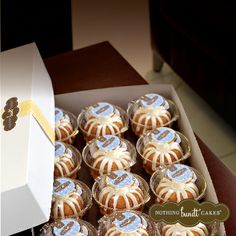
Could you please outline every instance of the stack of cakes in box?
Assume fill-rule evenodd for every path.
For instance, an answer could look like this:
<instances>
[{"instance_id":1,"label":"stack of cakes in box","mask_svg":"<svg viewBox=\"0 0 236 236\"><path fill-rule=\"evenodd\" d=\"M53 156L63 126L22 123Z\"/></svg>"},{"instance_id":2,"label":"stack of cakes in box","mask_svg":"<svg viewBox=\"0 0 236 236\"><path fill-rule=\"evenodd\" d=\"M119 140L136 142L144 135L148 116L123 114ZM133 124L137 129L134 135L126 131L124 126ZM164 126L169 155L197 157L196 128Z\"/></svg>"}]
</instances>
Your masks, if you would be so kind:
<instances>
[{"instance_id":1,"label":"stack of cakes in box","mask_svg":"<svg viewBox=\"0 0 236 236\"><path fill-rule=\"evenodd\" d=\"M136 98L128 104L127 112L116 105L105 101L92 104L81 111L77 119L71 113L59 108L55 109L56 125L55 160L53 195L51 214L51 219L41 230L41 235L77 235L124 236L134 235L141 236L149 235L176 236L180 235L193 236L202 236L211 235L211 227L200 223L193 227L185 227L178 223L173 225L161 223L156 224L145 212L151 206L147 204L152 197L157 202L161 204L169 201L178 203L184 199L194 199L198 201L202 199L206 190L206 182L203 175L195 169L189 166L185 161L191 154L191 148L187 138L175 128L175 122L179 116L178 109L173 102L156 93L152 93ZM89 216L85 222L82 218L91 210L92 198L94 199L94 207L98 209L97 221L98 229L91 225ZM83 167L91 175L86 177L93 181L92 188L88 187L86 181L80 181L78 173L80 169L82 158L84 163ZM79 142L82 146L82 156L77 148ZM152 190L150 195L149 186ZM79 129L81 133L77 135Z\"/></svg>"}]
</instances>

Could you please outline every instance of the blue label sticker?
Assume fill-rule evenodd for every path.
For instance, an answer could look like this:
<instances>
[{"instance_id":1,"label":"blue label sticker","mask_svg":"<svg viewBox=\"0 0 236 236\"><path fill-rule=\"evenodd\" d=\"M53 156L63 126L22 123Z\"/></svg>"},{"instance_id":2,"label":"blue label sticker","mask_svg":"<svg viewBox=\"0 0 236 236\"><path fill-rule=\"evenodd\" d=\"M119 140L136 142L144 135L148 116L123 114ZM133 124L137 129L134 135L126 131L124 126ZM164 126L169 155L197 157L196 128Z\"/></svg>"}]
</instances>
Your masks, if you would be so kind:
<instances>
[{"instance_id":1,"label":"blue label sticker","mask_svg":"<svg viewBox=\"0 0 236 236\"><path fill-rule=\"evenodd\" d=\"M140 103L141 101L142 106L149 107L153 107L153 108L164 105L165 99L161 96L157 94L147 94L145 95L140 98Z\"/></svg>"},{"instance_id":2,"label":"blue label sticker","mask_svg":"<svg viewBox=\"0 0 236 236\"><path fill-rule=\"evenodd\" d=\"M122 232L132 232L137 231L140 226L142 225L140 217L136 214L132 212L126 211L128 212L118 213L114 221L113 222L118 230Z\"/></svg>"},{"instance_id":3,"label":"blue label sticker","mask_svg":"<svg viewBox=\"0 0 236 236\"><path fill-rule=\"evenodd\" d=\"M164 127L159 127L161 128L155 128L157 129L153 130L151 136L152 140L154 140L159 143L169 143L175 140L176 138L176 134L174 130Z\"/></svg>"},{"instance_id":4,"label":"blue label sticker","mask_svg":"<svg viewBox=\"0 0 236 236\"><path fill-rule=\"evenodd\" d=\"M62 156L65 152L66 147L65 146L63 143L59 142L55 142L55 156L56 158Z\"/></svg>"},{"instance_id":5,"label":"blue label sticker","mask_svg":"<svg viewBox=\"0 0 236 236\"><path fill-rule=\"evenodd\" d=\"M67 148L66 150L66 154L72 157L73 155L73 153L71 149Z\"/></svg>"},{"instance_id":6,"label":"blue label sticker","mask_svg":"<svg viewBox=\"0 0 236 236\"><path fill-rule=\"evenodd\" d=\"M134 181L134 177L131 173L126 171L118 170L113 172L109 175L107 180L110 185L116 188L122 188L130 186Z\"/></svg>"},{"instance_id":7,"label":"blue label sticker","mask_svg":"<svg viewBox=\"0 0 236 236\"><path fill-rule=\"evenodd\" d=\"M105 135L101 137L100 137L96 140L96 144L98 148L104 150L104 151L108 151L116 149L120 145L121 141L120 141L119 137L112 135Z\"/></svg>"},{"instance_id":8,"label":"blue label sticker","mask_svg":"<svg viewBox=\"0 0 236 236\"><path fill-rule=\"evenodd\" d=\"M57 221L54 223L53 232L55 236L73 236L77 235L80 231L81 227L79 223L76 220L72 219L62 219L64 220Z\"/></svg>"},{"instance_id":9,"label":"blue label sticker","mask_svg":"<svg viewBox=\"0 0 236 236\"><path fill-rule=\"evenodd\" d=\"M67 178L59 178L55 180L53 186L53 194L55 195L62 196L66 196L70 194L74 191L76 190L75 185L73 181Z\"/></svg>"},{"instance_id":10,"label":"blue label sticker","mask_svg":"<svg viewBox=\"0 0 236 236\"><path fill-rule=\"evenodd\" d=\"M183 182L183 183L187 182L193 178L194 174L192 170L187 166L182 164L174 164L167 169L166 174L169 179L176 182Z\"/></svg>"},{"instance_id":11,"label":"blue label sticker","mask_svg":"<svg viewBox=\"0 0 236 236\"><path fill-rule=\"evenodd\" d=\"M100 117L111 116L113 113L114 115L114 108L111 104L103 102L100 102L96 104L91 107L91 111L96 117Z\"/></svg>"},{"instance_id":12,"label":"blue label sticker","mask_svg":"<svg viewBox=\"0 0 236 236\"><path fill-rule=\"evenodd\" d=\"M56 122L60 120L63 116L63 111L61 109L57 108L55 108L55 120Z\"/></svg>"}]
</instances>

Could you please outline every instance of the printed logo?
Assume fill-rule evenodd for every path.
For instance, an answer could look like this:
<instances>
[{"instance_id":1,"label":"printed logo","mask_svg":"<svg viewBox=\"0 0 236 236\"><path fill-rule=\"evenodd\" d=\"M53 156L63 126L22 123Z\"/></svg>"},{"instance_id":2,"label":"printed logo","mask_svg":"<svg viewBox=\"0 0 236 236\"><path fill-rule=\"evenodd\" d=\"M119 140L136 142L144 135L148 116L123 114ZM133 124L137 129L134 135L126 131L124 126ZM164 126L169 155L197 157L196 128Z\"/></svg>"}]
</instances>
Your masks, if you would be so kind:
<instances>
[{"instance_id":1,"label":"printed logo","mask_svg":"<svg viewBox=\"0 0 236 236\"><path fill-rule=\"evenodd\" d=\"M137 230L141 225L141 221L140 217L132 212L126 211L128 212L118 213L116 214L115 219L113 222L118 230L122 232L132 232Z\"/></svg>"},{"instance_id":2,"label":"printed logo","mask_svg":"<svg viewBox=\"0 0 236 236\"><path fill-rule=\"evenodd\" d=\"M164 104L165 100L163 97L157 94L147 94L143 96L142 96L140 100L141 104L146 107L146 106L150 106L154 108L160 106L162 106Z\"/></svg>"},{"instance_id":3,"label":"printed logo","mask_svg":"<svg viewBox=\"0 0 236 236\"><path fill-rule=\"evenodd\" d=\"M177 140L178 141L180 142L180 139L179 141L177 135L175 131L169 128L163 127L159 127L161 128L156 128L156 129L152 131L151 136L152 140L154 140L159 143L170 143Z\"/></svg>"},{"instance_id":4,"label":"printed logo","mask_svg":"<svg viewBox=\"0 0 236 236\"><path fill-rule=\"evenodd\" d=\"M6 101L6 106L5 104L3 115L2 113L3 125L5 131L9 131L13 129L16 125L16 122L18 118L17 115L19 113L18 100L16 97L12 97Z\"/></svg>"},{"instance_id":5,"label":"printed logo","mask_svg":"<svg viewBox=\"0 0 236 236\"><path fill-rule=\"evenodd\" d=\"M134 181L134 178L132 174L128 172L124 171L119 171L119 170L111 173L108 177L108 184L109 184L114 187L118 188L122 188L130 186Z\"/></svg>"},{"instance_id":6,"label":"printed logo","mask_svg":"<svg viewBox=\"0 0 236 236\"><path fill-rule=\"evenodd\" d=\"M119 147L121 141L120 140L117 136L111 135L104 135L106 136L99 137L96 141L96 143L97 147L105 151L108 151L116 149L118 147Z\"/></svg>"},{"instance_id":7,"label":"printed logo","mask_svg":"<svg viewBox=\"0 0 236 236\"><path fill-rule=\"evenodd\" d=\"M62 219L64 220L57 221L54 223L53 232L55 236L72 236L77 235L81 228L79 223L75 220L71 219Z\"/></svg>"},{"instance_id":8,"label":"printed logo","mask_svg":"<svg viewBox=\"0 0 236 236\"><path fill-rule=\"evenodd\" d=\"M181 164L174 164L167 169L166 174L169 179L176 182L182 182L184 183L189 181L194 178L194 173L188 166Z\"/></svg>"},{"instance_id":9,"label":"printed logo","mask_svg":"<svg viewBox=\"0 0 236 236\"><path fill-rule=\"evenodd\" d=\"M200 223L207 224L211 224L215 222L224 222L229 218L230 214L229 208L224 204L221 203L217 204L207 201L200 203L195 200L185 199L179 203L169 202L162 204L154 204L149 210L149 214L151 218L155 221L162 221L168 224L174 224L179 223L186 227L192 227Z\"/></svg>"},{"instance_id":10,"label":"printed logo","mask_svg":"<svg viewBox=\"0 0 236 236\"><path fill-rule=\"evenodd\" d=\"M99 102L101 103L98 103L92 106L91 111L95 116L100 117L111 116L114 112L114 108L111 104L103 102Z\"/></svg>"},{"instance_id":11,"label":"printed logo","mask_svg":"<svg viewBox=\"0 0 236 236\"><path fill-rule=\"evenodd\" d=\"M56 122L60 120L63 116L63 111L61 109L57 108L55 108L55 120Z\"/></svg>"},{"instance_id":12,"label":"printed logo","mask_svg":"<svg viewBox=\"0 0 236 236\"><path fill-rule=\"evenodd\" d=\"M70 194L74 191L76 186L75 185L73 181L67 178L59 178L54 181L53 192L55 195L62 196L66 196Z\"/></svg>"},{"instance_id":13,"label":"printed logo","mask_svg":"<svg viewBox=\"0 0 236 236\"><path fill-rule=\"evenodd\" d=\"M55 156L56 158L62 156L65 152L66 147L65 147L63 143L59 142L55 142Z\"/></svg>"}]
</instances>

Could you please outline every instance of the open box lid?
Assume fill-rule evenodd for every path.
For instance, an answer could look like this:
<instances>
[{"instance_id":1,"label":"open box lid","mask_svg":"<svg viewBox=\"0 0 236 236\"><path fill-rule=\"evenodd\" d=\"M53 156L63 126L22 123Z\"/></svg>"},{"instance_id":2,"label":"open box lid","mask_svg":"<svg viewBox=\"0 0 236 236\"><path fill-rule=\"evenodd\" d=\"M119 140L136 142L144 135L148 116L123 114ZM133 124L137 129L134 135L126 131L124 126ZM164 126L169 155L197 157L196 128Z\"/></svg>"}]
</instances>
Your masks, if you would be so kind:
<instances>
[{"instance_id":1,"label":"open box lid","mask_svg":"<svg viewBox=\"0 0 236 236\"><path fill-rule=\"evenodd\" d=\"M2 210L1 223L2 227L1 231L2 235L9 235L32 227L47 221L50 215L51 199L53 182L54 154L54 96L51 81L35 43L20 47L0 53L1 67L1 169L1 204Z\"/></svg>"}]
</instances>

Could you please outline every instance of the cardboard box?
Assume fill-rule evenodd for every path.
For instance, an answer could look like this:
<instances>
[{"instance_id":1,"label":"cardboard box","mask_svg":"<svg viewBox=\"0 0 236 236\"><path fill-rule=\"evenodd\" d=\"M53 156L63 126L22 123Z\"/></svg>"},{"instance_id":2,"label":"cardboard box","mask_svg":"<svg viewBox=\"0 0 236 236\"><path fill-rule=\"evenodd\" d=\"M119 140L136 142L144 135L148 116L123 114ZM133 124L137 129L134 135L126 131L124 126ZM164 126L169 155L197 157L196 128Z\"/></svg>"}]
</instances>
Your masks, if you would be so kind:
<instances>
[{"instance_id":1,"label":"cardboard box","mask_svg":"<svg viewBox=\"0 0 236 236\"><path fill-rule=\"evenodd\" d=\"M54 156L54 147L53 143L54 131L54 96L51 81L37 48L34 43L0 53L1 61L1 116L4 115L1 119L1 180L1 235L9 235L27 229L45 222L49 219L50 211L53 180Z\"/></svg>"},{"instance_id":2,"label":"cardboard box","mask_svg":"<svg viewBox=\"0 0 236 236\"><path fill-rule=\"evenodd\" d=\"M179 131L186 135L190 142L192 150L192 154L189 160L192 167L196 168L198 170L204 175L207 182L207 188L206 195L205 199L213 202L218 204L218 199L210 176L207 167L192 129L181 102L174 88L170 85L162 85L158 84L156 85L148 85L132 86L111 88L91 90L71 93L64 94L55 96L56 105L69 111L77 115L78 115L81 109L87 106L95 103L99 101L106 101L118 105L123 108L127 109L128 102L144 94L154 92L158 93L169 99L173 100L176 104L178 108L180 113L180 117L177 123ZM224 225L222 222L219 229L219 235L221 236L226 235Z\"/></svg>"},{"instance_id":3,"label":"cardboard box","mask_svg":"<svg viewBox=\"0 0 236 236\"><path fill-rule=\"evenodd\" d=\"M12 116L10 124L6 123L3 125L5 118L1 120L1 152L2 158L1 173L2 183L1 190L2 204L1 235L9 235L38 225L48 221L50 210L53 178L54 148L49 132L50 127L54 127L54 97L51 82L35 44L31 44L14 49L1 53L1 110L1 116L5 109L16 105L14 98L6 108L6 101L10 98L17 97L18 104L24 111L22 116L20 109L18 114L12 114L17 116L17 121ZM128 102L146 93L155 92L159 93L175 102L179 109L180 113L180 118L178 121L178 130L186 135L189 139L192 149L192 155L190 159L191 166L199 170L206 177L207 185L206 199L218 204L218 201L214 187L206 165L183 107L173 87L169 85L142 85L92 90L65 94L55 96L57 106L78 115L81 109L98 101L107 101L111 103L116 104L126 109ZM225 235L224 223L220 224L219 235ZM31 114L33 110L36 114ZM20 83L17 81L20 77ZM38 108L35 112L35 106Z\"/></svg>"}]
</instances>

